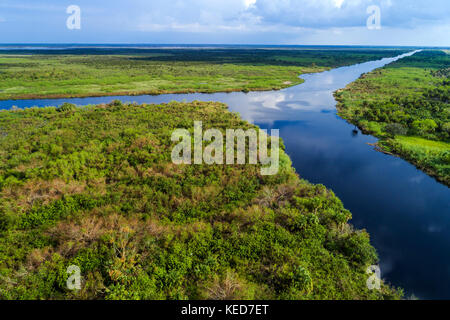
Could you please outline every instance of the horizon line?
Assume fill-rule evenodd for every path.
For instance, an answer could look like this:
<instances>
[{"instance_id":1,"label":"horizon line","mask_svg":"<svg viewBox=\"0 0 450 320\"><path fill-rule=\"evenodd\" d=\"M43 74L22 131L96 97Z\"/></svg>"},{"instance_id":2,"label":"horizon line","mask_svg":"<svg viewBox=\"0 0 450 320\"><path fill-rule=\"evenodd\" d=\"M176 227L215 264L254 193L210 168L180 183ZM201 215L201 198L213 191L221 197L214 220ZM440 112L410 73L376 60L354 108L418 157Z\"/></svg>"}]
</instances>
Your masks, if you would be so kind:
<instances>
[{"instance_id":1,"label":"horizon line","mask_svg":"<svg viewBox=\"0 0 450 320\"><path fill-rule=\"evenodd\" d=\"M10 42L0 43L0 46L32 46L41 45L64 46L91 46L95 45L100 46L133 46L131 45L140 46L240 46L263 47L358 47L401 48L450 48L450 46L415 45L380 45L358 44L344 44L340 45L332 44L243 44L221 43L141 43L123 42L111 43L81 42L67 43L45 42L20 42L16 43Z\"/></svg>"}]
</instances>

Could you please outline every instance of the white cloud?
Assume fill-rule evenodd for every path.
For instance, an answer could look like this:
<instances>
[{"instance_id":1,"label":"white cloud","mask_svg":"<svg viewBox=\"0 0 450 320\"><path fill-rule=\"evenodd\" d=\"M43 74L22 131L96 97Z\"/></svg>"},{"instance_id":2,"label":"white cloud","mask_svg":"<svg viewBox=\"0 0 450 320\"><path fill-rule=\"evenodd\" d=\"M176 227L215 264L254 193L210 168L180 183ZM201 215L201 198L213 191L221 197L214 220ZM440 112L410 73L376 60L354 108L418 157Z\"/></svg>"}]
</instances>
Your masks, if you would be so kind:
<instances>
[{"instance_id":1,"label":"white cloud","mask_svg":"<svg viewBox=\"0 0 450 320\"><path fill-rule=\"evenodd\" d=\"M436 5L430 6L421 1L401 0L378 0L377 2L381 9L383 31L371 31L366 28L367 15L366 8L375 2L371 0L228 0L202 0L180 1L168 4L162 2L154 3L150 8L145 0L129 0L138 2L141 6L133 6L132 19L121 25L131 31L138 30L144 32L198 33L205 37L209 34L214 38L210 42L217 43L217 37L213 34L230 35L230 39L248 37L247 43L262 43L260 39L273 43L290 44L384 44L399 45L403 43L420 45L417 34L431 33L431 30L441 29L431 37L426 35L425 39L442 38L437 42L443 44L443 30L450 26L448 18L450 10L447 0L436 0Z\"/></svg>"},{"instance_id":2,"label":"white cloud","mask_svg":"<svg viewBox=\"0 0 450 320\"><path fill-rule=\"evenodd\" d=\"M247 9L250 7L255 5L257 1L258 0L244 0L244 4Z\"/></svg>"},{"instance_id":3,"label":"white cloud","mask_svg":"<svg viewBox=\"0 0 450 320\"><path fill-rule=\"evenodd\" d=\"M390 0L379 0L375 2L372 0L317 0L313 1L309 0L258 0L251 10L255 14L262 17L266 23L281 22L287 25L292 25L316 28L339 27L353 27L365 25L366 20L368 16L366 12L367 7L375 3L380 7L382 15L383 25L396 26L410 26L419 24L423 22L432 23L448 23L450 14L450 3L446 0L437 0L433 1L433 5L423 1L399 0L394 1Z\"/></svg>"},{"instance_id":4,"label":"white cloud","mask_svg":"<svg viewBox=\"0 0 450 320\"><path fill-rule=\"evenodd\" d=\"M343 4L344 0L333 0L335 5L337 8L341 8L342 4Z\"/></svg>"},{"instance_id":5,"label":"white cloud","mask_svg":"<svg viewBox=\"0 0 450 320\"><path fill-rule=\"evenodd\" d=\"M420 0L243 0L129 0L125 2L120 0L109 0L106 6L103 1L78 0L74 2L82 8L84 25L83 34L89 41L158 42L230 43L317 44L412 44L449 45L450 13L450 2L446 0L433 0L433 4ZM65 5L55 5L55 0L0 0L1 21L15 21L19 25L11 31L2 33L2 41L28 41L35 40L32 35L46 37L41 41L66 41L61 35L65 28L59 33L57 26L65 21ZM380 5L382 30L370 31L366 28L367 15L366 9L371 4Z\"/></svg>"}]
</instances>

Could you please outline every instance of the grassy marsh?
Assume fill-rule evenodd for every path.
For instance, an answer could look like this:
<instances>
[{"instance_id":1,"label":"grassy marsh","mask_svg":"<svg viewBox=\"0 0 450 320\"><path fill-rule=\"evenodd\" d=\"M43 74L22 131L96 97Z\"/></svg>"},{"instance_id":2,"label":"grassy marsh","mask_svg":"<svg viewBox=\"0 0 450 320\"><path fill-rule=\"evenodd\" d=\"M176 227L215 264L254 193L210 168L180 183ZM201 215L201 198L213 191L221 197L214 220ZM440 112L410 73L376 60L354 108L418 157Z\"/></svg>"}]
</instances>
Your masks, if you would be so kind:
<instances>
[{"instance_id":1,"label":"grassy marsh","mask_svg":"<svg viewBox=\"0 0 450 320\"><path fill-rule=\"evenodd\" d=\"M399 155L413 163L418 167L447 185L450 185L450 82L449 75L450 55L438 50L430 51L426 50L364 75L344 89L335 93L338 103L339 115L358 126L364 131L371 133L380 138L379 145L386 151Z\"/></svg>"},{"instance_id":2,"label":"grassy marsh","mask_svg":"<svg viewBox=\"0 0 450 320\"><path fill-rule=\"evenodd\" d=\"M304 81L298 78L300 74L324 71L330 68L362 62L400 54L401 50L265 50L258 49L250 50L229 49L225 50L184 50L180 49L164 50L125 50L117 55L118 50L73 50L61 51L58 55L52 51L38 50L32 55L25 52L13 50L6 54L0 55L0 99L19 99L123 95L201 92L217 92L275 90L298 84Z\"/></svg>"}]
</instances>

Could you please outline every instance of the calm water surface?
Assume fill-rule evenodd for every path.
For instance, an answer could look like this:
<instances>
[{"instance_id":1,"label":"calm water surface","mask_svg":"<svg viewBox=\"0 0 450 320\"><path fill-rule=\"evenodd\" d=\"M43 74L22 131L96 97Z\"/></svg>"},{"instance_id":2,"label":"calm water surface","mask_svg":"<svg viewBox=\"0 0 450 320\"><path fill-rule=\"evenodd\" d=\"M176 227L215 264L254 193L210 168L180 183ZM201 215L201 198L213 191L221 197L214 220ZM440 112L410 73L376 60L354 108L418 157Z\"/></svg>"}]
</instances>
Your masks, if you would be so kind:
<instances>
[{"instance_id":1,"label":"calm water surface","mask_svg":"<svg viewBox=\"0 0 450 320\"><path fill-rule=\"evenodd\" d=\"M413 294L421 299L450 298L450 189L426 175L404 160L377 152L368 143L377 142L374 137L353 132L355 128L336 115L335 102L332 93L357 79L361 74L383 66L396 58L388 58L314 74L303 75L305 83L284 90L268 92L197 94L172 94L156 96L126 96L62 99L0 101L0 109L8 109L14 105L22 107L59 105L66 101L81 105L107 103L115 99L131 102L146 103L157 103L187 100L220 101L228 104L231 110L240 113L243 118L265 129L279 129L294 166L301 177L315 183L321 183L332 189L353 214L352 223L358 228L366 228L371 235L372 242L379 252L382 277L396 286L404 287L408 295Z\"/></svg>"}]
</instances>

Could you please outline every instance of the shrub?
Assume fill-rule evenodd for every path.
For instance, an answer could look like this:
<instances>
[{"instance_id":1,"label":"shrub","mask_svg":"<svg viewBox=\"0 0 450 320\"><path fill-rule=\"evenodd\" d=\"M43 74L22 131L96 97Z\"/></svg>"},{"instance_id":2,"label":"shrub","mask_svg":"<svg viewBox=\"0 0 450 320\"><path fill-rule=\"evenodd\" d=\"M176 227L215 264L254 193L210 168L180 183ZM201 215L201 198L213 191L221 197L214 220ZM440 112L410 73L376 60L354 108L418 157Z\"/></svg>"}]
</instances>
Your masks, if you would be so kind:
<instances>
[{"instance_id":1,"label":"shrub","mask_svg":"<svg viewBox=\"0 0 450 320\"><path fill-rule=\"evenodd\" d=\"M61 112L65 112L72 111L76 109L76 105L71 103L66 102L61 105L61 106L57 108L57 111Z\"/></svg>"},{"instance_id":2,"label":"shrub","mask_svg":"<svg viewBox=\"0 0 450 320\"><path fill-rule=\"evenodd\" d=\"M427 119L423 120L417 120L412 123L412 128L414 132L420 135L426 135L434 132L435 130L438 126L434 120L430 119Z\"/></svg>"},{"instance_id":3,"label":"shrub","mask_svg":"<svg viewBox=\"0 0 450 320\"><path fill-rule=\"evenodd\" d=\"M409 130L402 125L403 124L395 123L389 123L391 124L387 124L384 129L386 133L388 133L391 137L395 137L397 135L406 135L408 131Z\"/></svg>"}]
</instances>

